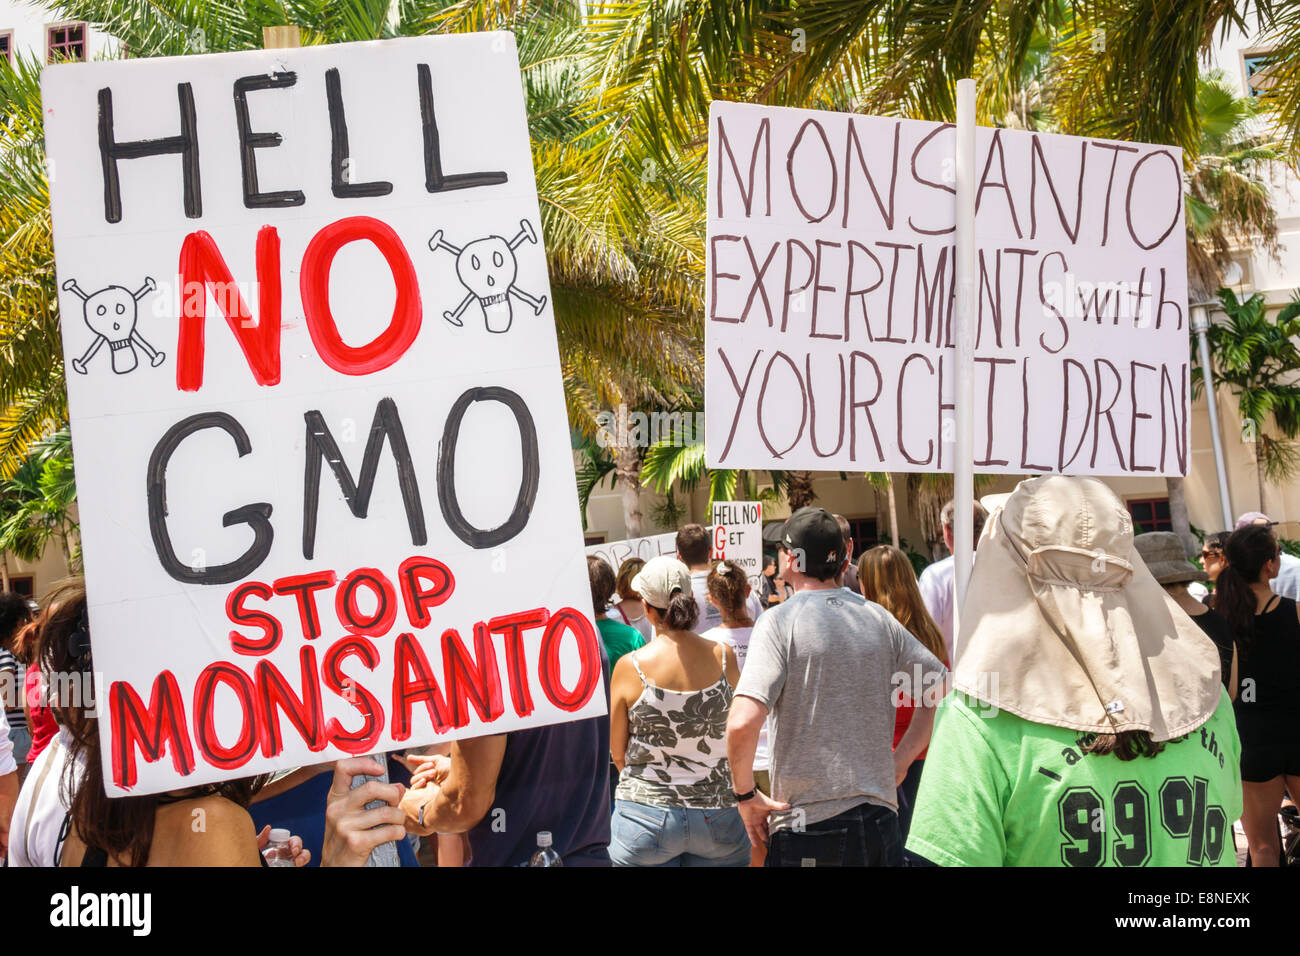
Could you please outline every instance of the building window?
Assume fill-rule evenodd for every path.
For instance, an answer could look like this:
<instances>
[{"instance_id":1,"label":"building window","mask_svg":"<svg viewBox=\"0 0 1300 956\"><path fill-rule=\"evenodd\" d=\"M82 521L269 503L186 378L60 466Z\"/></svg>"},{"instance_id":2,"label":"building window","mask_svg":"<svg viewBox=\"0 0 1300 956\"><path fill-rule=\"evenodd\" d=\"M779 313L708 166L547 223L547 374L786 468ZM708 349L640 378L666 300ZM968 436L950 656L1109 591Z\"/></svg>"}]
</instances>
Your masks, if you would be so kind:
<instances>
[{"instance_id":1,"label":"building window","mask_svg":"<svg viewBox=\"0 0 1300 956\"><path fill-rule=\"evenodd\" d=\"M30 600L34 598L34 576L11 576L9 580L11 593L20 595Z\"/></svg>"},{"instance_id":2,"label":"building window","mask_svg":"<svg viewBox=\"0 0 1300 956\"><path fill-rule=\"evenodd\" d=\"M1135 534L1159 531L1173 531L1168 497L1154 499L1132 499L1127 501L1127 506L1133 521Z\"/></svg>"},{"instance_id":3,"label":"building window","mask_svg":"<svg viewBox=\"0 0 1300 956\"><path fill-rule=\"evenodd\" d=\"M879 543L878 523L875 517L849 518L850 533L854 543L854 549L853 553L855 558Z\"/></svg>"},{"instance_id":4,"label":"building window","mask_svg":"<svg viewBox=\"0 0 1300 956\"><path fill-rule=\"evenodd\" d=\"M48 25L46 33L46 63L61 61L85 62L87 58L87 24L82 22Z\"/></svg>"},{"instance_id":5,"label":"building window","mask_svg":"<svg viewBox=\"0 0 1300 956\"><path fill-rule=\"evenodd\" d=\"M1252 98L1267 94L1271 88L1272 81L1267 72L1273 58L1271 53L1245 53L1243 57L1243 66L1248 93Z\"/></svg>"},{"instance_id":6,"label":"building window","mask_svg":"<svg viewBox=\"0 0 1300 956\"><path fill-rule=\"evenodd\" d=\"M0 30L0 55L11 67L13 64L13 38L14 32L11 28L6 30Z\"/></svg>"}]
</instances>

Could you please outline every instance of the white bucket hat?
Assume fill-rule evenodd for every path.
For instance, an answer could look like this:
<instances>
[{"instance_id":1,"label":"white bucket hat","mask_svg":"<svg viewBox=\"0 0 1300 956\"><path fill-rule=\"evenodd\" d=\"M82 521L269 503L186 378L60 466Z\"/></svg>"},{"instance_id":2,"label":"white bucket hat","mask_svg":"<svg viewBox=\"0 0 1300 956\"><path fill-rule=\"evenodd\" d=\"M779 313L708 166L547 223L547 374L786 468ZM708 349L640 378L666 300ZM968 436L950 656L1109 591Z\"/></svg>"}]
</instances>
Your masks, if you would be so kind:
<instances>
[{"instance_id":1,"label":"white bucket hat","mask_svg":"<svg viewBox=\"0 0 1300 956\"><path fill-rule=\"evenodd\" d=\"M959 656L953 686L969 695L1034 722L1093 734L1143 730L1161 742L1190 732L1208 720L1220 702L1220 666L1217 648L1157 583L1133 549L1132 520L1120 499L1097 479L1047 476L1024 480L986 524L960 617Z\"/></svg>"}]
</instances>

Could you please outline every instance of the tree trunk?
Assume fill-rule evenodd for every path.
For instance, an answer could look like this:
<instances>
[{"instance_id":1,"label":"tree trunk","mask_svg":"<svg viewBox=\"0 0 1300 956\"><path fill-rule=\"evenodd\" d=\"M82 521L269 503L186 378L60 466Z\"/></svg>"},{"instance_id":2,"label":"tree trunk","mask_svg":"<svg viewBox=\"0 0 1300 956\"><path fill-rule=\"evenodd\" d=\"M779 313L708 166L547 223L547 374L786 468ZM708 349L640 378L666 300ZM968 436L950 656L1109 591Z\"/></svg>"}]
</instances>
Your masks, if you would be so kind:
<instances>
[{"instance_id":1,"label":"tree trunk","mask_svg":"<svg viewBox=\"0 0 1300 956\"><path fill-rule=\"evenodd\" d=\"M1178 476L1167 476L1166 482L1173 532L1178 535L1189 558L1197 552L1197 542L1191 530L1183 478Z\"/></svg>"},{"instance_id":2,"label":"tree trunk","mask_svg":"<svg viewBox=\"0 0 1300 956\"><path fill-rule=\"evenodd\" d=\"M1259 447L1257 443L1256 450L1256 464L1259 500L1259 511L1264 514L1267 514L1265 502L1265 487L1264 464L1263 460L1259 453Z\"/></svg>"},{"instance_id":3,"label":"tree trunk","mask_svg":"<svg viewBox=\"0 0 1300 956\"><path fill-rule=\"evenodd\" d=\"M7 566L7 553L0 551L0 593L6 593L10 591L10 585L9 570Z\"/></svg>"},{"instance_id":4,"label":"tree trunk","mask_svg":"<svg viewBox=\"0 0 1300 956\"><path fill-rule=\"evenodd\" d=\"M887 489L890 527L892 543L895 548L900 547L899 541L900 541L898 525L897 505L895 493L894 483L892 475L887 474Z\"/></svg>"},{"instance_id":5,"label":"tree trunk","mask_svg":"<svg viewBox=\"0 0 1300 956\"><path fill-rule=\"evenodd\" d=\"M626 538L642 537L643 515L641 503L639 475L641 464L635 448L621 447L615 450L615 478L621 492Z\"/></svg>"}]
</instances>

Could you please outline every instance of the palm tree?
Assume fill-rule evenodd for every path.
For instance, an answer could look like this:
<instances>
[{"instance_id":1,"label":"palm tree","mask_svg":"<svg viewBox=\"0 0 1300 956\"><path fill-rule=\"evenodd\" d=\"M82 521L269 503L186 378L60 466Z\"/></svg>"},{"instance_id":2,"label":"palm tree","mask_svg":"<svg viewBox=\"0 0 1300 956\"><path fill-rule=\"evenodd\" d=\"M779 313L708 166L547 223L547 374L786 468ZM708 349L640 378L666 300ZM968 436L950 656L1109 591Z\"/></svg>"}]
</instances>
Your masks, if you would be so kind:
<instances>
[{"instance_id":1,"label":"palm tree","mask_svg":"<svg viewBox=\"0 0 1300 956\"><path fill-rule=\"evenodd\" d=\"M898 525L898 513L894 479L890 473L881 472L879 473L868 473L866 477L870 485L878 492L884 490L887 495L887 501L891 539L892 544L896 548L900 547L900 537Z\"/></svg>"},{"instance_id":2,"label":"palm tree","mask_svg":"<svg viewBox=\"0 0 1300 956\"><path fill-rule=\"evenodd\" d=\"M1186 211L1190 295L1193 301L1207 298L1209 292L1222 284L1224 266L1231 261L1232 248L1252 245L1278 256L1276 216L1266 175L1268 165L1284 157L1279 148L1258 136L1260 108L1256 100L1237 96L1227 78L1218 70L1203 75L1198 83L1196 116L1201 139L1188 176ZM1182 476L1166 477L1172 527L1190 556L1198 547L1192 531Z\"/></svg>"},{"instance_id":3,"label":"palm tree","mask_svg":"<svg viewBox=\"0 0 1300 956\"><path fill-rule=\"evenodd\" d=\"M751 500L778 502L790 494L791 473L778 470L766 471L766 479L771 488L759 490L759 472L750 470L708 469L705 465L705 445L697 438L688 441L680 434L675 434L650 446L646 453L641 473L647 485L662 494L669 494L675 486L691 493L703 481L708 481L710 492L708 506L711 513L714 501Z\"/></svg>"},{"instance_id":4,"label":"palm tree","mask_svg":"<svg viewBox=\"0 0 1300 956\"><path fill-rule=\"evenodd\" d=\"M787 485L787 499L792 512L804 507L811 505L816 498L812 472L805 470L789 471Z\"/></svg>"},{"instance_id":5,"label":"palm tree","mask_svg":"<svg viewBox=\"0 0 1300 956\"><path fill-rule=\"evenodd\" d=\"M578 488L579 506L583 529L587 530L587 511L591 496L594 492L615 469L615 462L603 446L593 439L574 433L573 440L576 461L575 466L575 476Z\"/></svg>"},{"instance_id":6,"label":"palm tree","mask_svg":"<svg viewBox=\"0 0 1300 956\"><path fill-rule=\"evenodd\" d=\"M1218 70L1203 75L1198 86L1196 117L1201 137L1187 177L1186 215L1188 234L1189 290L1194 298L1204 299L1222 284L1221 267L1231 260L1232 248L1253 245L1276 257L1278 253L1276 214L1272 204L1268 176L1271 165L1284 159L1281 147L1259 135L1261 108L1256 100L1237 96L1227 78Z\"/></svg>"},{"instance_id":7,"label":"palm tree","mask_svg":"<svg viewBox=\"0 0 1300 956\"><path fill-rule=\"evenodd\" d=\"M1300 385L1294 381L1300 369L1300 351L1295 340L1300 334L1300 297L1283 307L1273 319L1267 313L1263 296L1259 293L1242 302L1230 288L1219 289L1220 307L1227 321L1212 323L1207 334L1213 358L1213 386L1229 385L1238 401L1243 440L1254 443L1260 510L1265 511L1265 482L1282 483L1300 474L1300 453L1294 441L1300 433ZM1202 387L1200 368L1194 365L1193 389Z\"/></svg>"},{"instance_id":8,"label":"palm tree","mask_svg":"<svg viewBox=\"0 0 1300 956\"><path fill-rule=\"evenodd\" d=\"M33 445L28 457L12 477L0 483L0 555L12 554L23 561L38 561L51 540L61 545L67 570L74 573L80 567L80 544L75 539L78 525L73 514L76 492L69 433L65 427Z\"/></svg>"},{"instance_id":9,"label":"palm tree","mask_svg":"<svg viewBox=\"0 0 1300 956\"><path fill-rule=\"evenodd\" d=\"M0 60L0 478L12 477L27 459L28 446L66 420L66 395L59 328L47 186L44 173L43 131L39 84L40 64L34 59L16 58L12 67Z\"/></svg>"}]
</instances>

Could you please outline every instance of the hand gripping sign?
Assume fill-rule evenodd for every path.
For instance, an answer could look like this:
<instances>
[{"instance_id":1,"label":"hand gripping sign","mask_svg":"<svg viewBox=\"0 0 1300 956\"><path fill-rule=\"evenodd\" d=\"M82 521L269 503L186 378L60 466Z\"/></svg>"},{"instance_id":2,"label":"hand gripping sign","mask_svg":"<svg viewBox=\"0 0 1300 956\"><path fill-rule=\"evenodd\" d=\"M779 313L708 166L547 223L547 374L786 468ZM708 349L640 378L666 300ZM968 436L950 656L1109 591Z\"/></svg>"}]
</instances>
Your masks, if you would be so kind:
<instances>
[{"instance_id":1,"label":"hand gripping sign","mask_svg":"<svg viewBox=\"0 0 1300 956\"><path fill-rule=\"evenodd\" d=\"M360 754L601 715L601 649L592 618L559 362L520 78L511 36L477 34L215 55L51 66L42 78L47 146L60 171L51 199L64 313L85 318L63 326L83 544L106 788L111 795L155 792ZM427 251L433 230L472 240L449 257ZM512 322L511 297L530 306L537 321ZM107 342L111 361L93 361Z\"/></svg>"}]
</instances>

